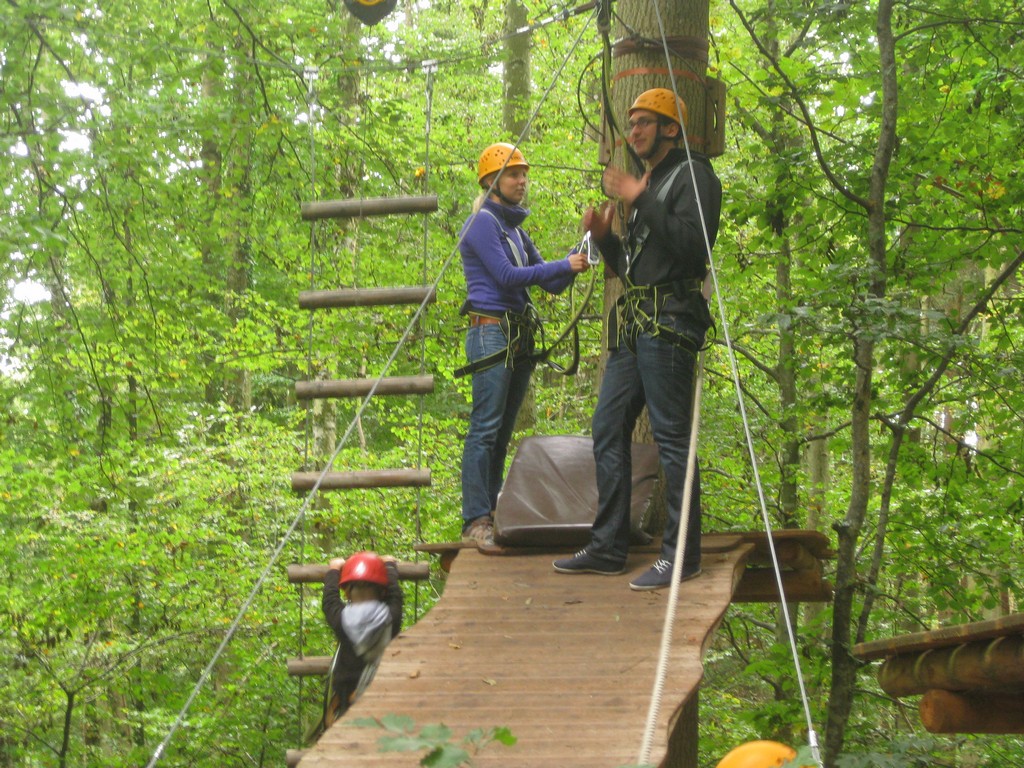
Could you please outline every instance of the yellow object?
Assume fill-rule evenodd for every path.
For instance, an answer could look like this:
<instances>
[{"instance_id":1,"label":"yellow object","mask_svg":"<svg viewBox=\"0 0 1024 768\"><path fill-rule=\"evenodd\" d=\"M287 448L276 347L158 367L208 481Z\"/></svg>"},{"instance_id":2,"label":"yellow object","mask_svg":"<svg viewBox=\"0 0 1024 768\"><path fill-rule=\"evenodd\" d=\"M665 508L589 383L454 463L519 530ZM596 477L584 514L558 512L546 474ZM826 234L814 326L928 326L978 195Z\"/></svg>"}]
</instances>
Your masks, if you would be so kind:
<instances>
[{"instance_id":1,"label":"yellow object","mask_svg":"<svg viewBox=\"0 0 1024 768\"><path fill-rule=\"evenodd\" d=\"M478 164L478 182L482 181L488 175L503 168L521 167L530 168L522 152L511 144L501 142L493 144L486 148L480 156Z\"/></svg>"},{"instance_id":2,"label":"yellow object","mask_svg":"<svg viewBox=\"0 0 1024 768\"><path fill-rule=\"evenodd\" d=\"M718 764L716 768L775 768L782 765L796 756L796 751L790 747L774 741L761 740L745 743L735 748L725 755Z\"/></svg>"},{"instance_id":3,"label":"yellow object","mask_svg":"<svg viewBox=\"0 0 1024 768\"><path fill-rule=\"evenodd\" d=\"M678 124L680 113L684 124L688 119L686 103L681 97L676 97L671 90L664 88L654 88L643 92L636 99L627 112L631 117L635 110L647 110L665 117Z\"/></svg>"}]
</instances>

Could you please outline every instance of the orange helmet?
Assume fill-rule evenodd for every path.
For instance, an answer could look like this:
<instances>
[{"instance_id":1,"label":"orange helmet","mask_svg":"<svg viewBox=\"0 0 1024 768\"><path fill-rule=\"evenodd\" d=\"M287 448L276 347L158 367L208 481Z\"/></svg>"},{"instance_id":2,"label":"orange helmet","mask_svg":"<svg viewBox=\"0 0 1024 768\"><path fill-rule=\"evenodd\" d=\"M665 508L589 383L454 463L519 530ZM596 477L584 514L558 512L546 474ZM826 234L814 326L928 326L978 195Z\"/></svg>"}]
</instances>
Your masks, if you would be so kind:
<instances>
[{"instance_id":1,"label":"orange helmet","mask_svg":"<svg viewBox=\"0 0 1024 768\"><path fill-rule=\"evenodd\" d=\"M503 168L521 167L530 168L521 150L511 144L502 142L493 144L486 148L480 156L478 164L478 183L482 181L488 175Z\"/></svg>"},{"instance_id":2,"label":"orange helmet","mask_svg":"<svg viewBox=\"0 0 1024 768\"><path fill-rule=\"evenodd\" d=\"M654 88L643 92L636 99L627 112L631 116L635 110L647 110L667 118L678 125L681 114L684 124L688 119L686 103L681 97L677 97L671 90L664 88Z\"/></svg>"},{"instance_id":3,"label":"orange helmet","mask_svg":"<svg viewBox=\"0 0 1024 768\"><path fill-rule=\"evenodd\" d=\"M343 565L338 584L343 587L350 583L358 581L363 582L368 582L384 586L388 586L388 576L386 567L383 561L378 555L368 552L357 552L346 559Z\"/></svg>"},{"instance_id":4,"label":"orange helmet","mask_svg":"<svg viewBox=\"0 0 1024 768\"><path fill-rule=\"evenodd\" d=\"M790 747L774 741L761 740L745 743L735 748L725 755L718 764L716 768L775 768L782 765L796 756L796 751Z\"/></svg>"}]
</instances>

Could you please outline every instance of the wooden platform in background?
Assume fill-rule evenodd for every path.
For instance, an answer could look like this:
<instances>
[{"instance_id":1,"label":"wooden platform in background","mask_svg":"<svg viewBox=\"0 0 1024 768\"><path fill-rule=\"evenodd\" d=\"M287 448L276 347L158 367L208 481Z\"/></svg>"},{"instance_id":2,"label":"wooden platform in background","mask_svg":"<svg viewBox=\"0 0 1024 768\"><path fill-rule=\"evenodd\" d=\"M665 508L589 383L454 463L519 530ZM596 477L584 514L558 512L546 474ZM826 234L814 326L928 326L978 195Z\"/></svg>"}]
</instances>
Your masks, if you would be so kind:
<instances>
[{"instance_id":1,"label":"wooden platform in background","mask_svg":"<svg viewBox=\"0 0 1024 768\"><path fill-rule=\"evenodd\" d=\"M453 730L453 740L461 740L471 729L504 726L518 739L513 747L494 743L472 758L476 766L529 768L611 768L637 762L653 686L668 590L635 593L627 583L655 560L656 552L632 554L623 576L567 575L552 571L552 553L521 553L514 556L492 556L465 548L454 558L442 599L414 625L393 641L368 692L303 755L299 768L358 766L414 766L422 754L378 751L381 730L353 725L358 718L406 715L419 727L442 723ZM676 715L696 691L703 675L702 654L733 596L755 544L738 540L729 550L704 552L702 576L681 585L671 658L652 758L657 765L665 757Z\"/></svg>"}]
</instances>

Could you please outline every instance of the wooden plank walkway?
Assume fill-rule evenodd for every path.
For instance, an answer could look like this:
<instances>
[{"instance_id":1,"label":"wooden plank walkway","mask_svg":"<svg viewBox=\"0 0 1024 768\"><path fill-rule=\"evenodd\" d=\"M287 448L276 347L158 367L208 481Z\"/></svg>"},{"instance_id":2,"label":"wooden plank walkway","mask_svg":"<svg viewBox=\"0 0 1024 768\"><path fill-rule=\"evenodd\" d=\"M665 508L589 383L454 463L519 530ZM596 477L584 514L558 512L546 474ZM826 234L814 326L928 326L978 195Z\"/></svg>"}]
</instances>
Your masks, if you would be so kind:
<instances>
[{"instance_id":1,"label":"wooden plank walkway","mask_svg":"<svg viewBox=\"0 0 1024 768\"><path fill-rule=\"evenodd\" d=\"M518 740L513 747L495 743L473 756L474 766L530 768L613 768L637 763L653 687L668 591L634 592L627 583L658 556L654 550L632 553L623 576L569 575L554 573L550 561L561 554L528 552L498 557L465 548L455 558L441 599L429 612L391 643L374 681L364 696L303 755L299 768L416 766L422 754L378 751L383 730L353 725L359 717L410 716L417 728L442 723L452 729L454 742L476 728L507 727ZM703 674L702 655L731 600L755 544L737 540L725 551L703 551L703 575L681 585L670 663L651 756L653 764L666 764L670 742L678 749L681 711L697 690Z\"/></svg>"}]
</instances>

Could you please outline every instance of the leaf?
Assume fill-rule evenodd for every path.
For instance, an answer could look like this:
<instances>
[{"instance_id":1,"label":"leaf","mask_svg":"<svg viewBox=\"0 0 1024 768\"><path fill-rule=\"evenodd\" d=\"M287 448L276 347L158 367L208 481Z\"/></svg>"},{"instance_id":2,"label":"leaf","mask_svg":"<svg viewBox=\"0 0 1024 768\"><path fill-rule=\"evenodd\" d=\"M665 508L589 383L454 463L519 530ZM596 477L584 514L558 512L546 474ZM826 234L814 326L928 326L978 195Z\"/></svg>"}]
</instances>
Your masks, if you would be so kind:
<instances>
[{"instance_id":1,"label":"leaf","mask_svg":"<svg viewBox=\"0 0 1024 768\"><path fill-rule=\"evenodd\" d=\"M420 761L420 765L435 768L457 768L467 763L470 759L469 753L465 750L459 747L451 745L444 745L433 750Z\"/></svg>"}]
</instances>

